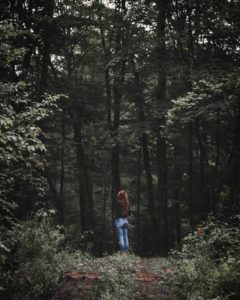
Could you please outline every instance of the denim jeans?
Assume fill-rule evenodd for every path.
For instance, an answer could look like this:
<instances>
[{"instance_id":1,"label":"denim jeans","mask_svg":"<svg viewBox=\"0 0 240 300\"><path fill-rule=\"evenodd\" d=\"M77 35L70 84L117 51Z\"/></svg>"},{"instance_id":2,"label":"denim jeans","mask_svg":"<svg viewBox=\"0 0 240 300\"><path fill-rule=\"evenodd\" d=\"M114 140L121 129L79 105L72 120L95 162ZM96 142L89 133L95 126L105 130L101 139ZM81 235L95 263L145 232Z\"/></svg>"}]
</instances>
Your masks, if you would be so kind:
<instances>
[{"instance_id":1,"label":"denim jeans","mask_svg":"<svg viewBox=\"0 0 240 300\"><path fill-rule=\"evenodd\" d=\"M129 247L128 234L128 222L126 218L118 218L116 219L115 220L116 231L118 242L119 250L122 251L128 251Z\"/></svg>"}]
</instances>

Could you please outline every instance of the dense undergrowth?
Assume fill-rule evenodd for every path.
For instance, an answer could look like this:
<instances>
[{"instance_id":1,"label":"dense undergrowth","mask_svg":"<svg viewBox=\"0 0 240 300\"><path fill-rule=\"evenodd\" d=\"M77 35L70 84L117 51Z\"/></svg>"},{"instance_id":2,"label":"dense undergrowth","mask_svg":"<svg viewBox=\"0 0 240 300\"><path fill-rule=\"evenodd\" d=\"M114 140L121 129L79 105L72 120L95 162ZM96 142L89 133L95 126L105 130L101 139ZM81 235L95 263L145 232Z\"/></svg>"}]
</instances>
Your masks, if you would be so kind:
<instances>
[{"instance_id":1,"label":"dense undergrowth","mask_svg":"<svg viewBox=\"0 0 240 300\"><path fill-rule=\"evenodd\" d=\"M132 273L136 267L140 258L132 254L124 254L116 253L112 255L107 255L101 258L97 258L80 250L72 249L71 245L67 242L68 238L63 232L63 228L54 222L54 212L41 210L30 220L21 224L15 228L11 234L12 245L12 250L5 265L11 262L11 276L9 279L9 285L2 292L2 296L7 299L19 300L38 299L50 299L55 292L66 271L97 272L101 274L101 280L95 292L96 299L129 299L136 289L136 280Z\"/></svg>"},{"instance_id":2,"label":"dense undergrowth","mask_svg":"<svg viewBox=\"0 0 240 300\"><path fill-rule=\"evenodd\" d=\"M195 232L187 236L184 240L182 251L173 251L174 263L174 270L171 283L180 299L197 300L215 299L222 300L230 299L235 300L240 299L240 242L239 215L227 223L221 222L214 218L210 218L199 226Z\"/></svg>"},{"instance_id":3,"label":"dense undergrowth","mask_svg":"<svg viewBox=\"0 0 240 300\"><path fill-rule=\"evenodd\" d=\"M12 233L14 240L14 245L9 260L11 260L12 269L12 275L9 288L7 292L7 297L11 299L45 299L53 292L63 273L66 269L73 268L76 263L75 255L65 246L65 237L60 226L56 225L53 217L54 211L44 211L40 210L32 219L17 226Z\"/></svg>"},{"instance_id":4,"label":"dense undergrowth","mask_svg":"<svg viewBox=\"0 0 240 300\"><path fill-rule=\"evenodd\" d=\"M142 264L146 265L146 269L161 276L168 289L174 292L176 299L199 300L215 299L222 300L235 300L240 298L240 239L239 220L237 216L230 225L211 218L199 226L195 232L184 239L182 251L175 251L167 258L141 258L133 254L125 254L117 253L97 258L78 250L73 250L68 243L62 227L56 225L51 211L40 211L32 219L17 226L12 234L14 242L9 260L12 267L8 289L3 290L6 299L50 299L57 288L66 271L97 272L101 275L101 280L95 291L95 298L104 300L111 299L131 299L138 288L136 274ZM166 269L171 270L164 278L164 273Z\"/></svg>"}]
</instances>

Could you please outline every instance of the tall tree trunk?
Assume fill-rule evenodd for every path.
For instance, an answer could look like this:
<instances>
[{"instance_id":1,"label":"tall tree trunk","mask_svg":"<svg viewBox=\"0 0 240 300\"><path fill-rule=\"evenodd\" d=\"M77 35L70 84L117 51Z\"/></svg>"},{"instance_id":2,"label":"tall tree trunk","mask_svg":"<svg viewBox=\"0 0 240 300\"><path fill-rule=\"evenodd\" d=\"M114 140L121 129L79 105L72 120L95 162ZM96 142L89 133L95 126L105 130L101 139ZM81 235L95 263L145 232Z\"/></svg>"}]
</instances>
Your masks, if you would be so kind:
<instances>
[{"instance_id":1,"label":"tall tree trunk","mask_svg":"<svg viewBox=\"0 0 240 300\"><path fill-rule=\"evenodd\" d=\"M81 125L79 122L75 122L74 127L74 136L76 144L76 150L78 167L79 177L79 195L81 215L81 228L82 232L90 230L94 230L94 210L91 190L90 188L90 184L88 170L86 163L86 157L83 148L82 144Z\"/></svg>"},{"instance_id":2,"label":"tall tree trunk","mask_svg":"<svg viewBox=\"0 0 240 300\"><path fill-rule=\"evenodd\" d=\"M65 134L65 113L63 110L62 119L62 135L61 160L61 167L60 184L60 196L62 204L62 222L64 222L64 187L65 169Z\"/></svg>"},{"instance_id":3,"label":"tall tree trunk","mask_svg":"<svg viewBox=\"0 0 240 300\"><path fill-rule=\"evenodd\" d=\"M201 124L199 118L196 123L196 135L198 143L199 151L199 156L200 176L200 191L199 189L200 199L201 203L200 204L201 209L196 213L204 216L207 214L211 211L211 201L209 193L209 186L210 186L208 178L206 172L208 160L207 156L206 147L206 138L204 135L204 128L203 123L201 127Z\"/></svg>"},{"instance_id":4,"label":"tall tree trunk","mask_svg":"<svg viewBox=\"0 0 240 300\"><path fill-rule=\"evenodd\" d=\"M201 135L200 130L200 124L199 120L197 120L196 125L196 136L198 144L199 154L199 160L200 178L200 184L199 188L200 200L199 207L197 207L196 214L199 215L203 214L205 209L204 205L205 199L205 179L204 160L204 155L203 144Z\"/></svg>"},{"instance_id":5,"label":"tall tree trunk","mask_svg":"<svg viewBox=\"0 0 240 300\"><path fill-rule=\"evenodd\" d=\"M102 20L100 16L99 18L99 26L101 37L102 45L104 53L105 59L105 75L104 73L105 79L106 99L106 108L107 122L109 130L111 130L112 122L112 98L111 85L110 81L111 81L110 73L110 69L108 65L109 62L111 58L110 55L110 49L107 47L104 35L104 31L102 25Z\"/></svg>"},{"instance_id":6,"label":"tall tree trunk","mask_svg":"<svg viewBox=\"0 0 240 300\"><path fill-rule=\"evenodd\" d=\"M49 30L48 21L50 24L50 21L53 17L55 0L49 0L45 2L44 3L44 11L46 18L47 16L47 21L42 24L43 28L42 32L42 36L43 46L41 50L42 54L41 69L40 79L39 90L39 94L41 98L43 94L47 89L48 85L48 68L50 64L51 43L50 41L49 34Z\"/></svg>"},{"instance_id":7,"label":"tall tree trunk","mask_svg":"<svg viewBox=\"0 0 240 300\"><path fill-rule=\"evenodd\" d=\"M162 133L163 132L157 132L157 158L158 180L158 193L159 209L160 231L158 244L159 244L159 252L166 255L169 248L168 235L168 187L167 154L167 145L166 140ZM167 17L168 1L164 0L156 1L157 13L157 43L156 52L157 66L158 82L156 92L157 104L159 108L160 120L160 126L165 126L165 120L164 116L166 109L166 40L166 21Z\"/></svg>"},{"instance_id":8,"label":"tall tree trunk","mask_svg":"<svg viewBox=\"0 0 240 300\"><path fill-rule=\"evenodd\" d=\"M175 146L174 151L174 159L175 163L174 168L174 203L173 207L174 213L174 223L175 235L175 239L178 245L180 244L181 236L181 219L180 200L180 180L181 176L180 171L179 156L178 152Z\"/></svg>"},{"instance_id":9,"label":"tall tree trunk","mask_svg":"<svg viewBox=\"0 0 240 300\"><path fill-rule=\"evenodd\" d=\"M155 245L158 234L158 229L156 225L155 206L154 200L153 183L149 152L147 134L143 131L140 136L140 143L142 146L143 160L147 183L147 191L148 203L151 220L152 232L153 236L154 252L156 249L156 245ZM145 120L144 109L144 97L142 88L138 71L137 71L134 60L134 56L131 59L131 65L134 76L135 93L134 94L135 101L138 112L138 120L143 124Z\"/></svg>"},{"instance_id":10,"label":"tall tree trunk","mask_svg":"<svg viewBox=\"0 0 240 300\"><path fill-rule=\"evenodd\" d=\"M187 0L187 7L188 25L188 64L189 70L191 73L191 69L193 65L194 55L194 41L193 37L192 20L192 0ZM190 81L190 78L189 79ZM191 83L190 84L191 86Z\"/></svg>"},{"instance_id":11,"label":"tall tree trunk","mask_svg":"<svg viewBox=\"0 0 240 300\"><path fill-rule=\"evenodd\" d=\"M194 181L193 176L194 176L193 172L194 168L193 167L194 163L193 154L194 149L193 146L193 124L191 120L189 123L188 133L189 139L188 145L189 167L189 218L191 230L193 230L194 222L194 216L196 212L195 209L196 204L194 205L196 199L194 199L194 195L193 184ZM187 25L188 33L187 45L188 49L187 68L188 69L187 82L187 90L191 92L192 86L191 73L192 71L194 50L192 29L192 9L191 0L187 0L187 11L188 21Z\"/></svg>"},{"instance_id":12,"label":"tall tree trunk","mask_svg":"<svg viewBox=\"0 0 240 300\"><path fill-rule=\"evenodd\" d=\"M141 153L142 151L141 146L141 142L139 139L139 151L137 163L137 171L138 169L137 176L137 224L136 228L137 242L137 253L139 253L140 245L140 214L141 190L141 161L142 157Z\"/></svg>"},{"instance_id":13,"label":"tall tree trunk","mask_svg":"<svg viewBox=\"0 0 240 300\"><path fill-rule=\"evenodd\" d=\"M110 78L109 69L106 65L105 73L105 77L106 93L106 106L107 118L107 122L109 130L111 130L112 124L112 118L111 114L112 106L112 100L111 89Z\"/></svg>"},{"instance_id":14,"label":"tall tree trunk","mask_svg":"<svg viewBox=\"0 0 240 300\"><path fill-rule=\"evenodd\" d=\"M116 201L116 197L117 193L121 187L120 172L120 167L119 148L118 133L120 121L120 106L122 95L122 86L124 81L125 67L125 61L121 61L120 67L119 65L120 70L115 70L114 80L113 87L113 120L111 128L111 134L114 141L114 144L112 148L112 206L112 210L114 213L114 208Z\"/></svg>"},{"instance_id":15,"label":"tall tree trunk","mask_svg":"<svg viewBox=\"0 0 240 300\"><path fill-rule=\"evenodd\" d=\"M230 212L232 215L240 213L240 161L240 154L239 156L240 150L240 105L239 103L236 109L235 125L234 132L234 141L232 155L231 167L232 171L231 182L232 196L230 208Z\"/></svg>"},{"instance_id":16,"label":"tall tree trunk","mask_svg":"<svg viewBox=\"0 0 240 300\"><path fill-rule=\"evenodd\" d=\"M112 217L114 214L117 191L121 188L120 171L119 146L118 135L119 126L120 122L120 107L123 89L122 87L123 85L125 73L125 67L126 63L125 58L121 57L120 62L115 64L113 68L113 83L111 86L111 79L109 67L107 65L111 58L111 52L106 42L104 35L104 31L101 22L101 17L99 18L100 24L100 29L102 44L105 56L105 75L106 97L106 102L107 120L108 126L111 132L112 139L114 140L114 145L112 146L111 155L112 177L112 189L111 193L112 205ZM125 35L124 28L120 26L116 30L115 50L116 54L122 56L121 51L125 43ZM115 9L117 13L125 15L126 9L125 0L121 1L116 1Z\"/></svg>"},{"instance_id":17,"label":"tall tree trunk","mask_svg":"<svg viewBox=\"0 0 240 300\"><path fill-rule=\"evenodd\" d=\"M61 169L60 186L60 193L61 197L64 197L64 185L65 167L65 134L65 113L63 110L61 126L62 132L62 139L61 156Z\"/></svg>"},{"instance_id":18,"label":"tall tree trunk","mask_svg":"<svg viewBox=\"0 0 240 300\"><path fill-rule=\"evenodd\" d=\"M192 122L189 123L188 132L188 176L189 180L188 181L188 196L189 214L190 226L193 231L194 221L194 216L195 212L194 207L194 203L193 184L193 127Z\"/></svg>"},{"instance_id":19,"label":"tall tree trunk","mask_svg":"<svg viewBox=\"0 0 240 300\"><path fill-rule=\"evenodd\" d=\"M214 215L216 214L216 208L217 200L219 193L219 170L220 152L220 110L218 107L216 115L216 127L215 146L216 150L215 159L215 165L214 172L213 177L214 175L213 184L213 201L211 207L211 209Z\"/></svg>"},{"instance_id":20,"label":"tall tree trunk","mask_svg":"<svg viewBox=\"0 0 240 300\"><path fill-rule=\"evenodd\" d=\"M152 173L151 169L150 160L149 154L147 137L146 133L142 133L141 137L140 138L142 146L144 167L146 176L147 184L147 188L148 202L151 220L152 226L152 233L155 234L154 240L156 237L156 233L157 229L156 226L155 207L154 199L153 186Z\"/></svg>"},{"instance_id":21,"label":"tall tree trunk","mask_svg":"<svg viewBox=\"0 0 240 300\"><path fill-rule=\"evenodd\" d=\"M113 83L113 107L112 105L113 113L113 119L111 129L111 134L114 141L114 145L112 148L112 213L116 209L114 208L116 201L116 195L118 191L121 187L120 172L119 144L118 137L118 133L120 121L120 110L121 102L123 91L123 86L125 75L126 64L126 60L123 56L122 50L125 45L125 28L120 26L119 26L117 30L116 39L116 55L120 55L120 59L119 63L117 63L113 69L114 74ZM120 9L118 9L119 13L122 11L122 18L126 11L125 1L118 1Z\"/></svg>"},{"instance_id":22,"label":"tall tree trunk","mask_svg":"<svg viewBox=\"0 0 240 300\"><path fill-rule=\"evenodd\" d=\"M46 178L50 189L51 201L58 213L58 220L60 224L64 224L64 214L63 203L62 198L56 187L55 183L53 179L53 174L52 176L51 172L47 166L46 166L44 171L44 175Z\"/></svg>"},{"instance_id":23,"label":"tall tree trunk","mask_svg":"<svg viewBox=\"0 0 240 300\"><path fill-rule=\"evenodd\" d=\"M168 228L169 230L168 205L168 175L167 160L166 156L167 154L167 150L166 139L160 135L162 134L158 132L157 145L157 151L158 181L158 193L159 209L158 213L159 217L159 223L160 231L158 244L160 253L166 255L169 248L169 235Z\"/></svg>"},{"instance_id":24,"label":"tall tree trunk","mask_svg":"<svg viewBox=\"0 0 240 300\"><path fill-rule=\"evenodd\" d=\"M101 247L101 252L103 253L106 248L106 202L108 193L106 184L104 187L103 200L103 218L102 231L101 242L102 240Z\"/></svg>"}]
</instances>

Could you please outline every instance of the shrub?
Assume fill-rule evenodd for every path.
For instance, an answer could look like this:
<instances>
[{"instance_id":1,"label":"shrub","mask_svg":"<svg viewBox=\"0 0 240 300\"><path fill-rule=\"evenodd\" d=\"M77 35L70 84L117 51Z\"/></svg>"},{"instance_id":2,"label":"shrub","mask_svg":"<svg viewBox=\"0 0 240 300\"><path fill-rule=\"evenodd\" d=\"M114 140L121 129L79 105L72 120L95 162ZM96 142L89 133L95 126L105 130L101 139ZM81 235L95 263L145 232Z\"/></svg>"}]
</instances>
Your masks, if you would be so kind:
<instances>
[{"instance_id":1,"label":"shrub","mask_svg":"<svg viewBox=\"0 0 240 300\"><path fill-rule=\"evenodd\" d=\"M137 282L135 276L132 276L137 263L138 258L134 255L123 253L116 253L116 254L99 259L96 263L98 265L99 271L102 275L102 283L98 287L95 298L103 300L120 299L126 300L131 299L132 295L137 291Z\"/></svg>"},{"instance_id":2,"label":"shrub","mask_svg":"<svg viewBox=\"0 0 240 300\"><path fill-rule=\"evenodd\" d=\"M172 253L176 260L175 272L173 273L172 282L179 297L187 299L211 299L219 297L218 299L239 299L240 295L240 230L237 225L233 226L217 220L213 218L209 218L206 222L202 223L193 234L188 235L184 240L184 243L181 251L176 251ZM234 219L239 221L239 216Z\"/></svg>"},{"instance_id":3,"label":"shrub","mask_svg":"<svg viewBox=\"0 0 240 300\"><path fill-rule=\"evenodd\" d=\"M14 255L14 258L18 264L18 267L12 283L11 296L12 299L44 299L51 294L57 285L62 274L67 268L71 268L75 265L74 254L72 257L69 252L63 249L64 243L64 235L61 231L61 227L54 224L53 217L54 211L44 211L40 210L32 220L23 223L19 228L15 230L15 235L17 239L16 251Z\"/></svg>"}]
</instances>

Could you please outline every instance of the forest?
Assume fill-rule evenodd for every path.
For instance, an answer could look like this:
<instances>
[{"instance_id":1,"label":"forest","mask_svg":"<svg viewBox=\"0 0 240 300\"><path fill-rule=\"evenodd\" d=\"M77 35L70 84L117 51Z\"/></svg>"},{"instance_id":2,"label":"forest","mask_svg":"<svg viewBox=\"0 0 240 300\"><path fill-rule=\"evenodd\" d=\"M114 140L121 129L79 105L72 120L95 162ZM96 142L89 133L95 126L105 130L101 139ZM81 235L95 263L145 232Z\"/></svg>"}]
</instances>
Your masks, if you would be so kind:
<instances>
[{"instance_id":1,"label":"forest","mask_svg":"<svg viewBox=\"0 0 240 300\"><path fill-rule=\"evenodd\" d=\"M165 294L156 294L154 299L179 300L237 300L240 296L240 44L240 2L236 0L45 0L2 0L0 4L0 298L17 300L38 299L103 299L153 299L139 289L139 282L148 285L142 274L151 274L156 290L164 290ZM129 221L129 253L118 253L114 219L114 210L117 194L122 189L127 192L130 206ZM64 281L70 272L96 272L94 292L76 296L72 289L64 296ZM154 291L149 284L144 290ZM79 278L78 287L85 281Z\"/></svg>"}]
</instances>

